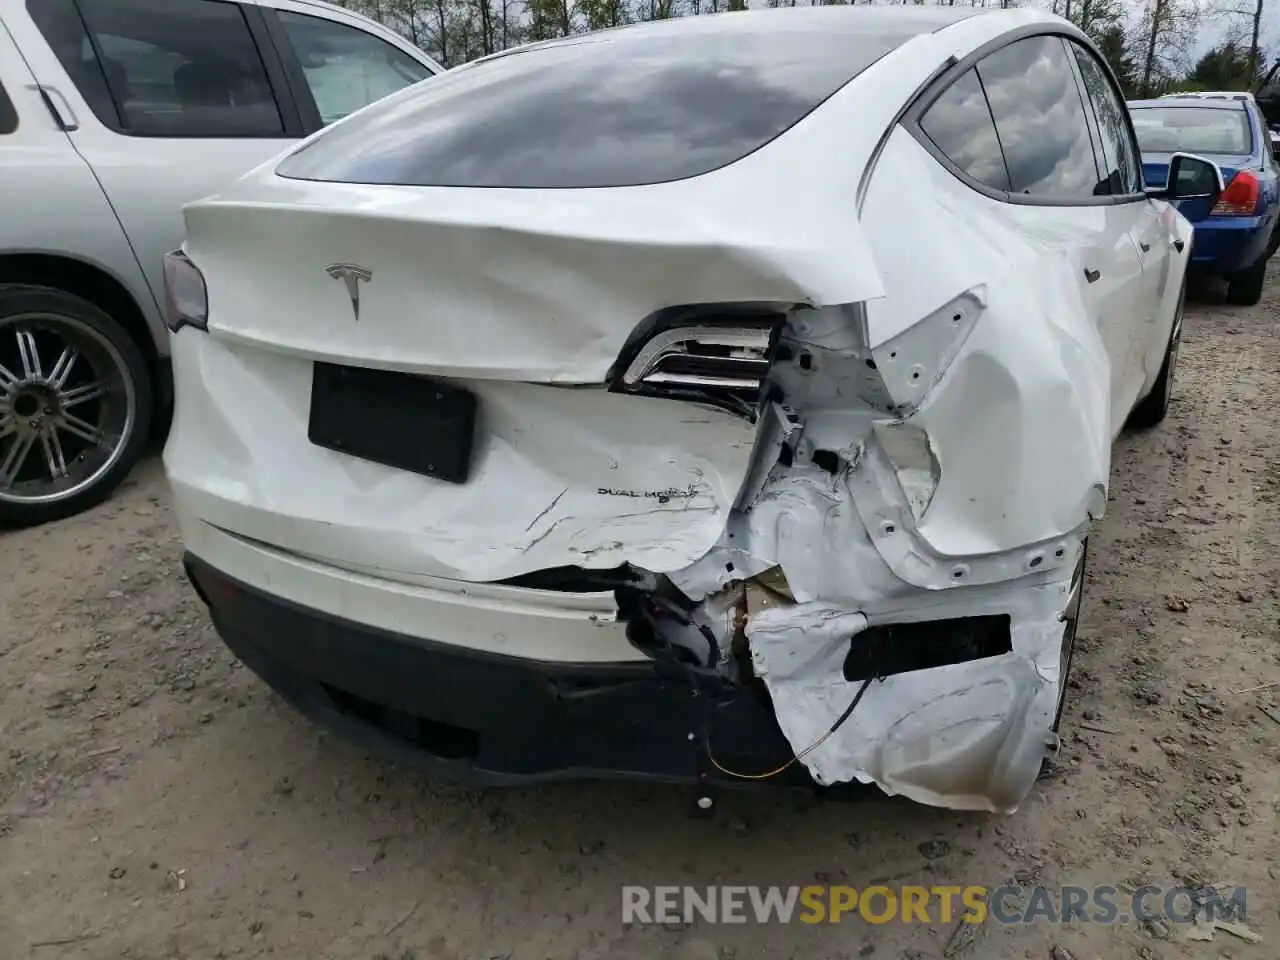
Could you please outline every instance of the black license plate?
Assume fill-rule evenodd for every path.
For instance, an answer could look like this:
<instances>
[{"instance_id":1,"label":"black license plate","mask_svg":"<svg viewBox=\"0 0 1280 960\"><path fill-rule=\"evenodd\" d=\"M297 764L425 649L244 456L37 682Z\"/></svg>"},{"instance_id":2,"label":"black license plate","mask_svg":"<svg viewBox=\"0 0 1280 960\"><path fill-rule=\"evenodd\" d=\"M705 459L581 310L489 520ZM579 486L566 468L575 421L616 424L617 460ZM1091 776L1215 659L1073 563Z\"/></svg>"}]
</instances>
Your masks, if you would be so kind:
<instances>
[{"instance_id":1,"label":"black license plate","mask_svg":"<svg viewBox=\"0 0 1280 960\"><path fill-rule=\"evenodd\" d=\"M316 445L389 466L455 483L464 483L468 479L477 415L477 400L473 393L438 380L409 374L318 363L314 364L308 431L308 439Z\"/></svg>"}]
</instances>

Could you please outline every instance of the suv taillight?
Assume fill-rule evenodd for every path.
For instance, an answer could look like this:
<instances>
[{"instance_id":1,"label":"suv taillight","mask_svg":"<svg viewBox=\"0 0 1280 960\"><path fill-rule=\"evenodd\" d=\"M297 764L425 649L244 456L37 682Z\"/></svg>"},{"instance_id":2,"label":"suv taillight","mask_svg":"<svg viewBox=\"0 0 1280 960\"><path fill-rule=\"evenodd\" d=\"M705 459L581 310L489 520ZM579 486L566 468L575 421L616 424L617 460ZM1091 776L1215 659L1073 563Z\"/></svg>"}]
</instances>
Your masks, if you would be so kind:
<instances>
[{"instance_id":1,"label":"suv taillight","mask_svg":"<svg viewBox=\"0 0 1280 960\"><path fill-rule=\"evenodd\" d=\"M1214 216L1245 216L1252 215L1256 212L1261 193L1261 186L1257 176L1247 171L1241 171L1236 173L1224 190L1210 213Z\"/></svg>"},{"instance_id":2,"label":"suv taillight","mask_svg":"<svg viewBox=\"0 0 1280 960\"><path fill-rule=\"evenodd\" d=\"M773 344L784 318L782 313L751 308L686 314L680 308L657 315L641 325L627 344L609 376L609 387L615 391L682 399L709 403L748 416L754 416L768 369Z\"/></svg>"},{"instance_id":3,"label":"suv taillight","mask_svg":"<svg viewBox=\"0 0 1280 960\"><path fill-rule=\"evenodd\" d=\"M207 329L208 310L206 285L202 273L180 249L166 255L164 259L164 321L169 330L176 332L184 326L191 326L201 330Z\"/></svg>"}]
</instances>

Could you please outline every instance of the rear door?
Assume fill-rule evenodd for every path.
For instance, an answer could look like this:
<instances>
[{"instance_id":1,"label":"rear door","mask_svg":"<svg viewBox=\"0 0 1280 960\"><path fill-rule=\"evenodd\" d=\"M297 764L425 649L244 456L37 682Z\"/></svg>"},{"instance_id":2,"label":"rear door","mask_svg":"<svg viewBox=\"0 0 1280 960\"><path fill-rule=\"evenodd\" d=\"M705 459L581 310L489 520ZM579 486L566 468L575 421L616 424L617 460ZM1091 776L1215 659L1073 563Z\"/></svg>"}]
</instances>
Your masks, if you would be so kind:
<instances>
[{"instance_id":1,"label":"rear door","mask_svg":"<svg viewBox=\"0 0 1280 960\"><path fill-rule=\"evenodd\" d=\"M1111 430L1117 434L1141 385L1135 370L1134 329L1142 309L1142 264L1134 234L1135 210L1115 203L1095 149L1088 109L1079 86L1069 50L1062 36L1046 35L1020 39L978 61L976 69L988 101L1008 173L1010 214L1049 249L1060 251L1070 259L1084 305L1095 319L1110 365Z\"/></svg>"},{"instance_id":2,"label":"rear door","mask_svg":"<svg viewBox=\"0 0 1280 960\"><path fill-rule=\"evenodd\" d=\"M27 0L27 36L19 40L37 76L65 106L68 136L99 179L129 238L158 300L162 285L162 255L182 243L182 205L215 191L282 149L303 132L303 124L290 97L257 7L217 0Z\"/></svg>"},{"instance_id":3,"label":"rear door","mask_svg":"<svg viewBox=\"0 0 1280 960\"><path fill-rule=\"evenodd\" d=\"M1182 262L1172 247L1179 237L1169 229L1174 218L1166 202L1146 197L1140 151L1122 98L1101 61L1083 45L1068 40L1079 70L1085 99L1095 120L1108 194L1114 198L1116 216L1124 218L1137 245L1142 271L1130 309L1132 374L1123 385L1122 411L1125 415L1140 398L1143 388L1154 380L1163 361L1181 282L1171 283L1173 272Z\"/></svg>"},{"instance_id":4,"label":"rear door","mask_svg":"<svg viewBox=\"0 0 1280 960\"><path fill-rule=\"evenodd\" d=\"M42 90L26 61L27 50L15 44L9 29L19 32L26 15L10 7L0 22L0 251L7 253L53 253L70 255L96 264L120 281L141 306L156 334L163 332L157 309L147 309L150 295L139 266L109 203L85 160L76 151L58 119L66 110L56 91Z\"/></svg>"}]
</instances>

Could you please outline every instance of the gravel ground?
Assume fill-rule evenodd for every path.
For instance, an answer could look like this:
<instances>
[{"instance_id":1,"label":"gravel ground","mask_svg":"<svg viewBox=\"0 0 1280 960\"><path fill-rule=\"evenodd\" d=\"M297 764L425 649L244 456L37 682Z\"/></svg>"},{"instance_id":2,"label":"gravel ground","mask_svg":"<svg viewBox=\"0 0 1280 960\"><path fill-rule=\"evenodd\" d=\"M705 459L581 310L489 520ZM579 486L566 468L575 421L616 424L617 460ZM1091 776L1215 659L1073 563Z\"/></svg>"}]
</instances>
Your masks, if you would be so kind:
<instances>
[{"instance_id":1,"label":"gravel ground","mask_svg":"<svg viewBox=\"0 0 1280 960\"><path fill-rule=\"evenodd\" d=\"M312 728L280 703L224 650L178 568L179 548L158 458L150 458L111 502L84 516L0 539L0 958L190 958L247 957L472 960L544 958L874 958L896 960L1271 958L1280 947L1275 879L1280 878L1280 685L1280 662L1277 587L1280 582L1280 349L1280 283L1256 309L1225 308L1208 296L1190 309L1173 412L1162 428L1119 440L1109 514L1093 540L1085 612L1059 762L1012 818L964 815L880 797L845 803L774 792L728 796L714 821L688 818L689 792L663 787L585 783L505 791L462 791L387 766ZM955 923L911 924L622 926L620 887L625 884L1001 884L1239 884L1248 887L1248 925L1266 940L1255 945L1219 931L1214 942L1189 941L1177 925L983 925L953 937Z\"/></svg>"}]
</instances>

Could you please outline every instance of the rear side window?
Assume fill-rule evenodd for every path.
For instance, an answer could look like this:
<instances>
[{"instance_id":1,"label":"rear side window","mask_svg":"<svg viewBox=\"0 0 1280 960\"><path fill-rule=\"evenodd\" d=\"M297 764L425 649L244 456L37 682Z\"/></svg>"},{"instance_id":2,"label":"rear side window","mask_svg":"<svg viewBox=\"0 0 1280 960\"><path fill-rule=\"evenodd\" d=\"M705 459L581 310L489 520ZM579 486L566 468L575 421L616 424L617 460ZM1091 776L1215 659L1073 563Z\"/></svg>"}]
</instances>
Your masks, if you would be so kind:
<instances>
[{"instance_id":1,"label":"rear side window","mask_svg":"<svg viewBox=\"0 0 1280 960\"><path fill-rule=\"evenodd\" d=\"M975 70L971 69L947 88L922 116L920 126L943 154L961 170L977 181L996 190L1008 192L1011 188L1008 174L988 102Z\"/></svg>"},{"instance_id":2,"label":"rear side window","mask_svg":"<svg viewBox=\"0 0 1280 960\"><path fill-rule=\"evenodd\" d=\"M485 187L574 188L639 185L690 178L730 164L778 137L878 58L933 24L886 24L883 33L853 33L831 17L835 30L750 28L757 21L730 17L687 27L684 32L649 27L577 38L552 46L505 54L445 73L334 128L285 160L276 173L299 179L385 184Z\"/></svg>"},{"instance_id":3,"label":"rear side window","mask_svg":"<svg viewBox=\"0 0 1280 960\"><path fill-rule=\"evenodd\" d=\"M278 17L297 56L323 123L331 123L377 100L432 75L428 68L396 47L366 32L322 18L280 11Z\"/></svg>"},{"instance_id":4,"label":"rear side window","mask_svg":"<svg viewBox=\"0 0 1280 960\"><path fill-rule=\"evenodd\" d=\"M103 123L119 132L138 136L236 138L283 137L285 128L259 52L239 4L215 0L80 0L78 13L72 0L28 0L28 10L91 108Z\"/></svg>"},{"instance_id":5,"label":"rear side window","mask_svg":"<svg viewBox=\"0 0 1280 960\"><path fill-rule=\"evenodd\" d=\"M17 129L18 121L16 111L4 88L0 84L0 135L13 133Z\"/></svg>"},{"instance_id":6,"label":"rear side window","mask_svg":"<svg viewBox=\"0 0 1280 960\"><path fill-rule=\"evenodd\" d=\"M1012 43L981 60L976 67L986 93L1008 169L1012 193L1037 198L1067 201L1090 199L1108 192L1100 177L1080 90L1063 40L1056 36L1036 36Z\"/></svg>"},{"instance_id":7,"label":"rear side window","mask_svg":"<svg viewBox=\"0 0 1280 960\"><path fill-rule=\"evenodd\" d=\"M73 0L28 0L28 12L67 73L70 79L95 115L103 124L117 131L122 129L118 112L107 85L104 73Z\"/></svg>"},{"instance_id":8,"label":"rear side window","mask_svg":"<svg viewBox=\"0 0 1280 960\"><path fill-rule=\"evenodd\" d=\"M1076 43L1068 42L1079 66L1084 87L1099 128L1106 186L1106 193L1113 195L1129 195L1142 193L1140 157L1125 119L1126 107L1107 76L1104 67L1093 54Z\"/></svg>"}]
</instances>

